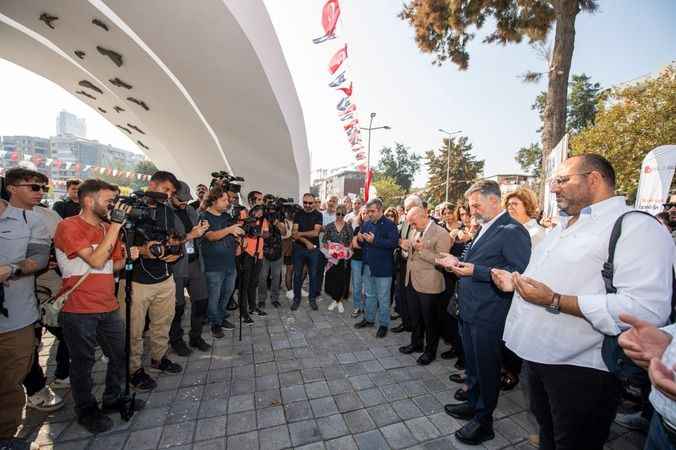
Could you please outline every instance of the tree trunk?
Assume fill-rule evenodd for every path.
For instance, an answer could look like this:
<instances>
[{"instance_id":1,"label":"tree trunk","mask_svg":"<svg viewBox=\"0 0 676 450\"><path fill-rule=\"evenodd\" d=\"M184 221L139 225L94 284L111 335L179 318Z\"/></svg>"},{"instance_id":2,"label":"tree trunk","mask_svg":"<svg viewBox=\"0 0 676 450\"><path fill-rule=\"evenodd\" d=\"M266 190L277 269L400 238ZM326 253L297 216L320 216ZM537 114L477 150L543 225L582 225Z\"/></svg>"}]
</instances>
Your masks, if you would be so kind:
<instances>
[{"instance_id":1,"label":"tree trunk","mask_svg":"<svg viewBox=\"0 0 676 450\"><path fill-rule=\"evenodd\" d=\"M543 152L543 170L546 166L546 160L551 151L558 143L565 134L567 102L567 94L569 75L574 47L575 35L575 20L579 11L578 0L555 0L553 3L556 17L555 38L548 78L548 86L544 116L544 120L542 136Z\"/></svg>"}]
</instances>

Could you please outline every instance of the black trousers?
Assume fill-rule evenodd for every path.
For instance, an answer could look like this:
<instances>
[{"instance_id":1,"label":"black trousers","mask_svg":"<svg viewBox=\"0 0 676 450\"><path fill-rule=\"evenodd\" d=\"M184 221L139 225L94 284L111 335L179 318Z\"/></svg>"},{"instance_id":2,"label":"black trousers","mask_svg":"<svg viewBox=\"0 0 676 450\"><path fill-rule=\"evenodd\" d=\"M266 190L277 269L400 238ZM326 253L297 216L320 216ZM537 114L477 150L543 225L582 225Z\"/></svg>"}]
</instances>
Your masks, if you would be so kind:
<instances>
[{"instance_id":1,"label":"black trousers","mask_svg":"<svg viewBox=\"0 0 676 450\"><path fill-rule=\"evenodd\" d=\"M412 324L409 309L407 295L407 287L405 286L406 260L402 258L396 278L395 300L395 311L401 316L402 324L406 329L412 329Z\"/></svg>"},{"instance_id":2,"label":"black trousers","mask_svg":"<svg viewBox=\"0 0 676 450\"><path fill-rule=\"evenodd\" d=\"M314 297L318 297L321 295L324 282L325 271L326 263L327 265L327 260L323 253L320 252L318 262L316 276L317 283L316 284L316 291Z\"/></svg>"},{"instance_id":3,"label":"black trousers","mask_svg":"<svg viewBox=\"0 0 676 450\"><path fill-rule=\"evenodd\" d=\"M243 317L248 317L250 311L254 311L256 307L257 290L260 273L262 265L262 260L252 256L245 252L242 256L242 270L240 274L241 278L240 307L240 312Z\"/></svg>"},{"instance_id":4,"label":"black trousers","mask_svg":"<svg viewBox=\"0 0 676 450\"><path fill-rule=\"evenodd\" d=\"M531 408L539 425L541 450L602 450L607 439L620 400L621 382L610 373L590 368L565 365L548 365L525 361L528 374Z\"/></svg>"},{"instance_id":5,"label":"black trousers","mask_svg":"<svg viewBox=\"0 0 676 450\"><path fill-rule=\"evenodd\" d=\"M427 294L421 293L415 290L411 282L407 288L407 293L406 293L411 322L413 325L413 330L411 336L411 344L415 347L424 349L424 353L436 357L439 340L439 294Z\"/></svg>"},{"instance_id":6,"label":"black trousers","mask_svg":"<svg viewBox=\"0 0 676 450\"><path fill-rule=\"evenodd\" d=\"M176 288L176 295L175 314L170 327L169 336L170 343L173 344L183 340L184 331L181 325L186 306L185 293L186 287L190 296L191 306L191 314L189 338L191 342L197 341L201 336L204 320L207 316L208 300L208 293L205 276L201 271L198 260L189 263L189 275L186 277L174 277Z\"/></svg>"},{"instance_id":7,"label":"black trousers","mask_svg":"<svg viewBox=\"0 0 676 450\"><path fill-rule=\"evenodd\" d=\"M39 358L38 346L35 347L33 361L30 372L26 376L23 383L28 396L34 395L46 386L47 379L45 373L40 365ZM70 373L70 357L67 346L64 341L60 328L53 328L51 327L47 329L58 339L56 358L56 363L55 378L62 379L68 378ZM37 340L40 341L42 336L42 328L36 328L35 331Z\"/></svg>"},{"instance_id":8,"label":"black trousers","mask_svg":"<svg viewBox=\"0 0 676 450\"><path fill-rule=\"evenodd\" d=\"M521 371L523 363L523 360L517 355L505 346L504 341L502 343L502 368L508 373L515 376L519 375Z\"/></svg>"},{"instance_id":9,"label":"black trousers","mask_svg":"<svg viewBox=\"0 0 676 450\"><path fill-rule=\"evenodd\" d=\"M474 418L483 424L491 426L493 421L493 412L496 408L499 394L499 385L501 361L501 347L504 324L470 323L460 320L460 328L465 356L465 362L466 382L468 386L468 401L475 411Z\"/></svg>"}]
</instances>

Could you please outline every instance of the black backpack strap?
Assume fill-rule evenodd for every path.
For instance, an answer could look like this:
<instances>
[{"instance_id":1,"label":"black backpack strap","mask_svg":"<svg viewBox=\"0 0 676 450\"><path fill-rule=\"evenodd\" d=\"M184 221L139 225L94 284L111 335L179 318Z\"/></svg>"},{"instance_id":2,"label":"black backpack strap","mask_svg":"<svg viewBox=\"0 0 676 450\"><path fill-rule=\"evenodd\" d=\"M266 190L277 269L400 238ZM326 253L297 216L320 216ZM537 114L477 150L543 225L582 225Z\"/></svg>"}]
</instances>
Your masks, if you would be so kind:
<instances>
[{"instance_id":1,"label":"black backpack strap","mask_svg":"<svg viewBox=\"0 0 676 450\"><path fill-rule=\"evenodd\" d=\"M617 291L613 284L614 264L614 258L617 242L621 236L623 220L625 216L634 213L639 213L650 217L657 220L654 216L644 211L636 210L632 210L624 213L617 218L612 230L609 241L608 258L603 266L602 275L607 293L616 293Z\"/></svg>"}]
</instances>

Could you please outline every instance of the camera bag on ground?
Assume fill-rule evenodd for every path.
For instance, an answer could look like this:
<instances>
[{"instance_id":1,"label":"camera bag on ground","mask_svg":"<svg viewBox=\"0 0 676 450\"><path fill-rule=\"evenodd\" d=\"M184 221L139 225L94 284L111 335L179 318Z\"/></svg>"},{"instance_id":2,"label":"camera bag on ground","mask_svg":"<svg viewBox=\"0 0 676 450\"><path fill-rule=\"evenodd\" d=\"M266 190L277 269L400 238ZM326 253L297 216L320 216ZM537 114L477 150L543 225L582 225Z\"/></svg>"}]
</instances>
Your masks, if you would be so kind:
<instances>
[{"instance_id":1,"label":"camera bag on ground","mask_svg":"<svg viewBox=\"0 0 676 450\"><path fill-rule=\"evenodd\" d=\"M60 327L59 320L59 315L62 310L65 303L69 297L84 281L90 275L90 269L88 269L86 273L78 280L74 286L60 295L52 296L40 304L40 310L42 325L49 327Z\"/></svg>"},{"instance_id":2,"label":"camera bag on ground","mask_svg":"<svg viewBox=\"0 0 676 450\"><path fill-rule=\"evenodd\" d=\"M618 339L619 335L612 336L604 335L602 350L602 356L603 360L610 372L622 380L635 379L643 377L647 377L647 372L635 364L625 353L618 343ZM624 213L617 219L614 225L610 236L608 258L603 266L602 275L607 293L616 293L617 291L613 284L614 264L614 258L617 242L621 235L623 219L626 216L633 213L637 213L645 215L655 219L651 214L641 211L633 210Z\"/></svg>"}]
</instances>

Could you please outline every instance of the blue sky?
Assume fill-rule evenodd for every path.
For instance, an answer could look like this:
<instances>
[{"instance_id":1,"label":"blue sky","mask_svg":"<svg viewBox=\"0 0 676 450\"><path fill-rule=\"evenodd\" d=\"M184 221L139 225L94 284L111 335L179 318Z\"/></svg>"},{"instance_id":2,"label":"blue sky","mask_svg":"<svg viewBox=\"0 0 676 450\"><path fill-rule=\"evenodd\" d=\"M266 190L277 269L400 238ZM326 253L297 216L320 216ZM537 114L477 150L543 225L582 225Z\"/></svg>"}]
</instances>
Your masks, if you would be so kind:
<instances>
[{"instance_id":1,"label":"blue sky","mask_svg":"<svg viewBox=\"0 0 676 450\"><path fill-rule=\"evenodd\" d=\"M485 175L520 171L513 158L517 149L537 140L538 118L530 106L538 92L547 86L544 81L538 85L522 83L516 76L528 70L543 70L545 64L527 44L501 46L481 44L479 37L470 47L470 68L464 72L449 64L439 67L430 64L434 57L420 53L413 40L413 30L396 16L403 3L399 0L341 0L342 16L340 37L349 44L349 71L355 87L354 96L362 124L367 123L370 111L377 112L376 125L390 124L392 130L379 132L373 136L374 160L381 146L402 142L419 154L441 145L441 135L436 129L462 130L474 145L474 153L486 162ZM578 18L572 73L586 73L606 87L655 72L676 58L676 3L672 0L602 0L599 12L594 15L581 14ZM321 35L320 19L323 0L264 0L285 53L303 108L314 169L335 167L354 161L335 111L336 95L326 85L330 79L326 67L336 40L324 46L313 45L311 39ZM89 137L121 147L136 150L131 141L80 101L50 82L0 59L0 134L53 135L56 113L63 108L87 118ZM423 184L426 178L424 168L416 179L417 186Z\"/></svg>"}]
</instances>

